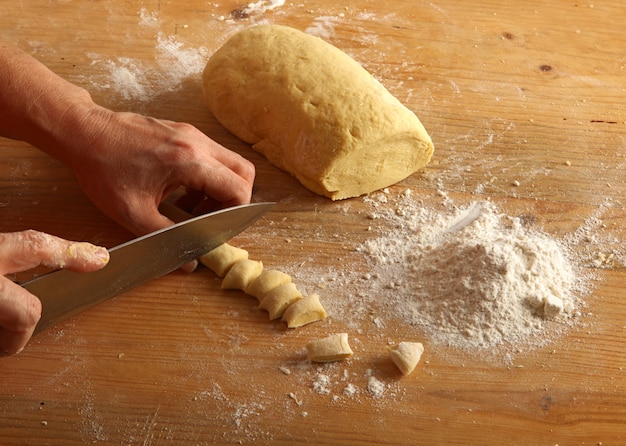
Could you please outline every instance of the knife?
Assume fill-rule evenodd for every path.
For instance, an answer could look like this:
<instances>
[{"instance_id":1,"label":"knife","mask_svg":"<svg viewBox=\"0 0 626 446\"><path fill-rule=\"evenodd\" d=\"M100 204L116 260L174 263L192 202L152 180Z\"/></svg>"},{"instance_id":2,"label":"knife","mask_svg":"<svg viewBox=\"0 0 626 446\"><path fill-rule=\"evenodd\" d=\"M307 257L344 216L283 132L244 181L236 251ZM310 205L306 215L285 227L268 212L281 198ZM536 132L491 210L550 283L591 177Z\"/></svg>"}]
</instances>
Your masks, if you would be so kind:
<instances>
[{"instance_id":1,"label":"knife","mask_svg":"<svg viewBox=\"0 0 626 446\"><path fill-rule=\"evenodd\" d=\"M241 232L273 207L274 203L256 203L229 208L186 220L164 229L151 233L110 249L110 260L104 268L94 272L82 273L65 270L60 270L37 277L22 284L22 286L41 300L42 306L42 315L33 335L37 334L49 327L127 290L173 271L224 243Z\"/></svg>"}]
</instances>

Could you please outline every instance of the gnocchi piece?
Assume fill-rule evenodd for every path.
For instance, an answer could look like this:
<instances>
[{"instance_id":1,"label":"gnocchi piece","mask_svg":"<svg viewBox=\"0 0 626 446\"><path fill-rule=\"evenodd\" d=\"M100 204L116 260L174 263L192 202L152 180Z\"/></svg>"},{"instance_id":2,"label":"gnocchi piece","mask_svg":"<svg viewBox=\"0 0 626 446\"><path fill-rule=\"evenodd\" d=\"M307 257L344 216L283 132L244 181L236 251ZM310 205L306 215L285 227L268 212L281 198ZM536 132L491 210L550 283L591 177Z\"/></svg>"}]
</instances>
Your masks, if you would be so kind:
<instances>
[{"instance_id":1,"label":"gnocchi piece","mask_svg":"<svg viewBox=\"0 0 626 446\"><path fill-rule=\"evenodd\" d=\"M235 263L241 260L248 259L248 253L246 250L232 246L226 243L225 243L205 254L199 258L200 262L213 271L218 277L224 277L226 274Z\"/></svg>"},{"instance_id":2,"label":"gnocchi piece","mask_svg":"<svg viewBox=\"0 0 626 446\"><path fill-rule=\"evenodd\" d=\"M277 270L264 270L254 281L249 284L245 291L245 293L256 298L260 303L269 292L282 285L291 282L291 277L287 274Z\"/></svg>"},{"instance_id":3,"label":"gnocchi piece","mask_svg":"<svg viewBox=\"0 0 626 446\"><path fill-rule=\"evenodd\" d=\"M390 356L392 361L402 373L405 377L413 371L420 360L421 356L424 351L423 343L409 342L401 342L393 346L388 347Z\"/></svg>"},{"instance_id":4,"label":"gnocchi piece","mask_svg":"<svg viewBox=\"0 0 626 446\"><path fill-rule=\"evenodd\" d=\"M352 356L353 352L349 346L347 333L339 333L322 339L310 342L306 347L309 360L316 362L332 362L346 359Z\"/></svg>"},{"instance_id":5,"label":"gnocchi piece","mask_svg":"<svg viewBox=\"0 0 626 446\"><path fill-rule=\"evenodd\" d=\"M230 269L224 278L222 283L221 288L226 289L235 289L244 290L262 273L263 265L261 261L256 261L248 259L244 259L235 263Z\"/></svg>"},{"instance_id":6,"label":"gnocchi piece","mask_svg":"<svg viewBox=\"0 0 626 446\"><path fill-rule=\"evenodd\" d=\"M292 304L298 300L302 299L302 295L293 282L290 281L281 285L267 293L265 297L261 301L259 305L260 308L268 311L270 320L273 320L282 317L286 309Z\"/></svg>"},{"instance_id":7,"label":"gnocchi piece","mask_svg":"<svg viewBox=\"0 0 626 446\"><path fill-rule=\"evenodd\" d=\"M319 296L314 293L294 302L286 309L281 319L286 322L289 328L295 328L324 319L327 315L325 310L319 300Z\"/></svg>"}]
</instances>

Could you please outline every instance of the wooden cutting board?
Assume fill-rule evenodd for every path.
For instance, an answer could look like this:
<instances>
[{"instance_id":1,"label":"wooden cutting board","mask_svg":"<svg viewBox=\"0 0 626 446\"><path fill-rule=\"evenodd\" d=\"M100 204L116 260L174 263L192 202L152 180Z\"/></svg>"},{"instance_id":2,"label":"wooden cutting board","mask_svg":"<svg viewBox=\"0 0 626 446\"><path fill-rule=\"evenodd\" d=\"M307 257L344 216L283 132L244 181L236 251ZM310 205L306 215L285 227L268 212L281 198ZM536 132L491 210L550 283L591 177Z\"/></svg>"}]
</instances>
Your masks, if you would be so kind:
<instances>
[{"instance_id":1,"label":"wooden cutting board","mask_svg":"<svg viewBox=\"0 0 626 446\"><path fill-rule=\"evenodd\" d=\"M36 337L22 354L0 360L0 444L264 444L469 444L614 445L626 443L625 271L624 267L626 126L624 7L616 0L599 4L556 2L355 1L345 4L322 0L295 2L169 2L4 0L1 36L30 52L57 73L89 90L97 102L116 110L127 110L194 124L215 139L252 160L257 166L256 200L276 200L277 209L232 242L269 267L287 271L307 290L318 292L331 311L328 320L293 331L269 320L252 299L237 292L220 290L220 283L207 268L190 275L177 272L121 295ZM437 146L433 162L423 171L387 191L390 204L408 187L425 206L442 206L444 196L460 207L476 200L491 200L500 210L558 238L586 231L577 250L586 272L596 277L577 324L541 348L521 349L507 361L489 359L482 351L459 352L431 343L421 332L365 305L359 315L350 312L369 289L350 281L369 266L354 250L372 236L372 203L360 198L335 203L312 194L220 127L201 104L199 74L205 59L236 31L257 23L286 24L327 39L359 61L420 117ZM38 229L64 237L113 246L132 237L107 219L84 197L67 168L25 144L5 139L0 140L0 232ZM309 340L344 330L350 334L356 355L352 360L321 368L305 362L303 348ZM385 345L409 338L422 341L427 349L416 372L403 379L386 357ZM372 376L380 388L367 389ZM33 272L14 276L21 281Z\"/></svg>"}]
</instances>

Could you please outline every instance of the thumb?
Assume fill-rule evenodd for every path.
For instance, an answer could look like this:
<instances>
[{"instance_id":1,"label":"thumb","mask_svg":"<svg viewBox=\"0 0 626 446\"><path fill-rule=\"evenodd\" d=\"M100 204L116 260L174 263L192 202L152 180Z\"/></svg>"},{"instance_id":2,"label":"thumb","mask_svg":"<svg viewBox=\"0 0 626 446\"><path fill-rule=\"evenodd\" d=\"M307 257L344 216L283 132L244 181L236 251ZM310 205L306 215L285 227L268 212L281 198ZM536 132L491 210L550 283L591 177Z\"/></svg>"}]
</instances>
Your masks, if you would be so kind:
<instances>
[{"instance_id":1,"label":"thumb","mask_svg":"<svg viewBox=\"0 0 626 446\"><path fill-rule=\"evenodd\" d=\"M20 352L28 342L38 322L41 315L41 303L36 297L20 286L3 277L0 277L0 356L15 354Z\"/></svg>"},{"instance_id":2,"label":"thumb","mask_svg":"<svg viewBox=\"0 0 626 446\"><path fill-rule=\"evenodd\" d=\"M70 241L44 233L32 230L20 232L0 234L0 275L28 270L41 265L57 268L65 268L76 271L86 272L98 270L106 265L109 259L109 253L105 248L96 246L89 243Z\"/></svg>"}]
</instances>

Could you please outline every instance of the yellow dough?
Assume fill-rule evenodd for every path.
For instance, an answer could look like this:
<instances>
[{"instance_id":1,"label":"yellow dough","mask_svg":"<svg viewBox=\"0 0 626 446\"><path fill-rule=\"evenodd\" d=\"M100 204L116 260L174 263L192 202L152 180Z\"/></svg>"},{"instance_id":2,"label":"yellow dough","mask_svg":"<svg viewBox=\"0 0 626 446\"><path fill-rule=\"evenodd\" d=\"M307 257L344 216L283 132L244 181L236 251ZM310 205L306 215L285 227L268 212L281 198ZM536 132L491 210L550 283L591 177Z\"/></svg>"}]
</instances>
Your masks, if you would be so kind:
<instances>
[{"instance_id":1,"label":"yellow dough","mask_svg":"<svg viewBox=\"0 0 626 446\"><path fill-rule=\"evenodd\" d=\"M331 362L346 359L352 356L353 352L349 346L347 333L341 333L339 334L331 335L329 337L311 342L306 346L309 360L316 362Z\"/></svg>"},{"instance_id":2,"label":"yellow dough","mask_svg":"<svg viewBox=\"0 0 626 446\"><path fill-rule=\"evenodd\" d=\"M342 51L321 39L288 27L276 25L261 25L245 29L231 37L208 61L203 73L203 87L205 102L218 121L239 138L249 143L276 166L292 174L305 186L314 192L337 200L361 195L393 184L409 176L429 162L434 150L431 139L415 114L403 105L360 65Z\"/></svg>"},{"instance_id":3,"label":"yellow dough","mask_svg":"<svg viewBox=\"0 0 626 446\"><path fill-rule=\"evenodd\" d=\"M224 278L221 287L224 289L234 289L245 290L249 285L253 281L262 273L263 267L262 262L248 259L244 259L235 263L230 269Z\"/></svg>"},{"instance_id":4,"label":"yellow dough","mask_svg":"<svg viewBox=\"0 0 626 446\"><path fill-rule=\"evenodd\" d=\"M424 351L423 344L412 342L401 342L396 345L389 347L389 354L392 361L405 376L409 375L414 370L420 359Z\"/></svg>"},{"instance_id":5,"label":"yellow dough","mask_svg":"<svg viewBox=\"0 0 626 446\"><path fill-rule=\"evenodd\" d=\"M302 295L293 282L287 282L268 292L259 305L260 308L268 311L271 320L282 317L287 308L296 301L302 299Z\"/></svg>"},{"instance_id":6,"label":"yellow dough","mask_svg":"<svg viewBox=\"0 0 626 446\"><path fill-rule=\"evenodd\" d=\"M224 243L201 257L200 261L215 272L218 276L223 277L221 288L242 290L247 294L256 298L259 302L259 307L267 311L271 320L279 318L286 322L289 328L294 328L324 319L326 317L326 313L316 294L304 298L292 280L291 276L278 270L263 270L263 262L248 259L248 251ZM297 305L298 301L304 301Z\"/></svg>"},{"instance_id":7,"label":"yellow dough","mask_svg":"<svg viewBox=\"0 0 626 446\"><path fill-rule=\"evenodd\" d=\"M225 243L205 254L199 258L200 262L209 268L217 275L220 277L224 277L228 271L234 264L240 260L247 259L249 254L246 250L232 246L226 243Z\"/></svg>"},{"instance_id":8,"label":"yellow dough","mask_svg":"<svg viewBox=\"0 0 626 446\"><path fill-rule=\"evenodd\" d=\"M251 296L256 297L259 302L261 302L267 293L280 286L291 281L291 277L287 274L277 270L265 270L246 288L245 293Z\"/></svg>"},{"instance_id":9,"label":"yellow dough","mask_svg":"<svg viewBox=\"0 0 626 446\"><path fill-rule=\"evenodd\" d=\"M319 296L315 294L312 294L294 302L286 309L281 319L287 323L288 328L295 328L324 319L327 315L319 300Z\"/></svg>"}]
</instances>

